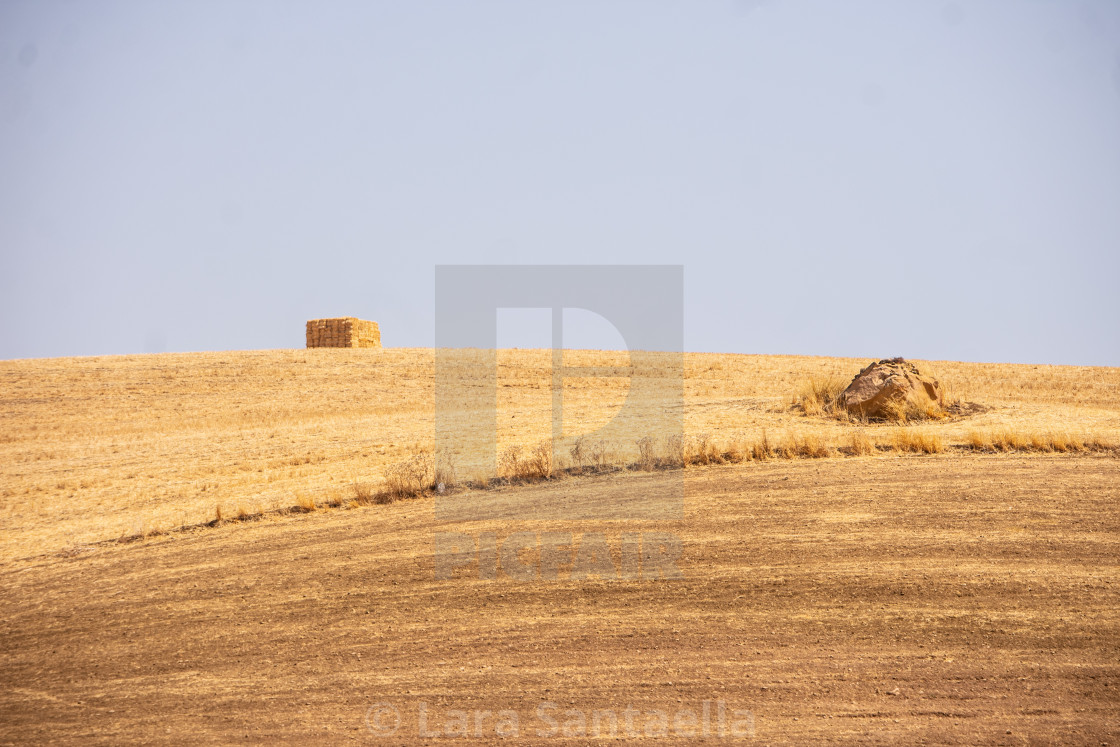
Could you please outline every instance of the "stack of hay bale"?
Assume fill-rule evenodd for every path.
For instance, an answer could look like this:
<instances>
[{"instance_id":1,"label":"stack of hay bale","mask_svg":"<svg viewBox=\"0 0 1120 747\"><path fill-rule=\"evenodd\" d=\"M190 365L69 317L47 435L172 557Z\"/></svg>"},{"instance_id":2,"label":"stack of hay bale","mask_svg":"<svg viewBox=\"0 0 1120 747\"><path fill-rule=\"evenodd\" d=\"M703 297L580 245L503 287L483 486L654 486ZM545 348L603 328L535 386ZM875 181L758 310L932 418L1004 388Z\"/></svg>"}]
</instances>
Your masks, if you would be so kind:
<instances>
[{"instance_id":1,"label":"stack of hay bale","mask_svg":"<svg viewBox=\"0 0 1120 747\"><path fill-rule=\"evenodd\" d=\"M309 320L306 325L306 348L323 347L376 348L381 347L379 327L375 322L350 317Z\"/></svg>"}]
</instances>

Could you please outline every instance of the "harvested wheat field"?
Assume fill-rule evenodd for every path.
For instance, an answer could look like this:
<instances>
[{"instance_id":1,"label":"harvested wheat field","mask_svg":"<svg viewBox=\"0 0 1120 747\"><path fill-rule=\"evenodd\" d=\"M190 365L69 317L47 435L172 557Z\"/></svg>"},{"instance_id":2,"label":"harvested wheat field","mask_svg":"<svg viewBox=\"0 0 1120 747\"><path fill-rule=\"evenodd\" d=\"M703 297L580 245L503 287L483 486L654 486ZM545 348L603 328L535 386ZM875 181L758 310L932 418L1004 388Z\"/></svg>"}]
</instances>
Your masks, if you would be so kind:
<instances>
[{"instance_id":1,"label":"harvested wheat field","mask_svg":"<svg viewBox=\"0 0 1120 747\"><path fill-rule=\"evenodd\" d=\"M654 433L631 432L576 457L574 437L559 445L549 475L448 473L453 489L484 505L554 505L576 490L608 505L658 490L684 475L684 516L659 522L476 522L469 531L504 538L513 530L605 538L613 564L625 563L627 533L680 537L679 578L574 579L566 566L554 580L480 579L478 560L437 580L432 537L463 528L436 520L430 491L402 501L389 489L401 466L430 454L434 427L432 350L324 349L0 361L0 513L3 596L0 740L7 743L177 741L429 742L441 735L580 743L614 735L727 740L736 712L744 739L770 743L1116 743L1120 736L1120 457L1120 369L916 361L946 387L947 411L921 422L863 422L832 416L807 392L834 391L870 361L863 359L701 354L685 355L684 441L673 446ZM549 351L498 351L498 448L531 449L549 436ZM625 378L566 381L564 426L574 434L607 421L626 395ZM571 352L580 365L627 365L625 353ZM398 730L384 738L377 704L390 704L402 718Z\"/></svg>"}]
</instances>

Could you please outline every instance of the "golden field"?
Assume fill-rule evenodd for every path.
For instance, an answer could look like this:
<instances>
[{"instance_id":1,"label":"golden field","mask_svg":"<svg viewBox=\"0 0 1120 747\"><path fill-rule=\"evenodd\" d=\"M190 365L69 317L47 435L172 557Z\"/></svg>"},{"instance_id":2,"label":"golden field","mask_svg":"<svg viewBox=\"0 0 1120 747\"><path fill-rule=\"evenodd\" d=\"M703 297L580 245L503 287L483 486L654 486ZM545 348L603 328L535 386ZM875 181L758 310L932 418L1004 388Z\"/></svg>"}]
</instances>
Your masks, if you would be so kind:
<instances>
[{"instance_id":1,"label":"golden field","mask_svg":"<svg viewBox=\"0 0 1120 747\"><path fill-rule=\"evenodd\" d=\"M355 484L379 485L388 466L432 446L434 353L429 349L312 349L0 361L0 457L5 465L0 481L0 520L4 533L0 561L80 549L91 543L211 521L219 507L226 517L348 497ZM913 426L857 425L803 415L789 406L802 383L820 377L851 378L870 359L686 353L683 422L686 434L726 445L766 436L774 441L810 435L833 447L849 444L856 431L875 443L892 444L900 432L936 436L948 447L967 445L974 431L1066 435L1115 441L1120 431L1120 368L915 361L947 385L949 396L989 408L979 414ZM498 447L536 444L549 435L550 351L498 350ZM565 433L587 430L608 421L627 392L625 379L567 379L564 394ZM564 362L585 365L626 365L626 353L575 351ZM637 455L636 441L649 433L622 433L613 447L623 462ZM459 479L478 477L463 467ZM570 441L556 450L564 456Z\"/></svg>"},{"instance_id":2,"label":"golden field","mask_svg":"<svg viewBox=\"0 0 1120 747\"><path fill-rule=\"evenodd\" d=\"M370 710L388 702L402 717L393 744L426 744L458 733L451 715L462 710L477 717L476 741L493 741L498 710L520 715L519 742L578 745L597 738L657 736L656 713L700 712L706 700L750 711L754 740L771 744L935 744L1116 743L1120 738L1120 457L1112 447L1120 427L1120 370L918 361L950 388L949 397L984 406L979 413L910 425L863 424L801 414L791 404L806 382L853 376L867 359L686 354L683 422L692 456L713 464L680 470L625 470L469 490L458 495L494 509L539 507L540 520L454 522L438 519L432 494L376 506L352 498L377 488L395 465L432 446L433 351L320 349L3 361L0 599L0 743L115 744L136 742L361 744L387 741L371 727ZM479 558L448 579L434 572L433 538L444 532L492 532L500 543L524 531L604 537L616 562L626 532L666 532L681 538L680 578L577 578L565 568L556 580L484 579ZM549 433L547 351L498 351L499 449L537 444ZM548 510L572 497L612 506L672 490L683 476L685 501L680 518L642 522L559 520ZM577 432L606 422L626 391L618 378L566 381L565 426ZM636 731L594 732L568 715L637 708ZM568 732L539 739L537 709L551 702ZM640 430L616 434L619 462L636 459ZM577 352L575 364L626 364L624 354ZM745 456L762 438L776 445L764 461ZM224 517L254 516L208 526L220 506ZM826 458L796 457L790 444L803 447Z\"/></svg>"}]
</instances>

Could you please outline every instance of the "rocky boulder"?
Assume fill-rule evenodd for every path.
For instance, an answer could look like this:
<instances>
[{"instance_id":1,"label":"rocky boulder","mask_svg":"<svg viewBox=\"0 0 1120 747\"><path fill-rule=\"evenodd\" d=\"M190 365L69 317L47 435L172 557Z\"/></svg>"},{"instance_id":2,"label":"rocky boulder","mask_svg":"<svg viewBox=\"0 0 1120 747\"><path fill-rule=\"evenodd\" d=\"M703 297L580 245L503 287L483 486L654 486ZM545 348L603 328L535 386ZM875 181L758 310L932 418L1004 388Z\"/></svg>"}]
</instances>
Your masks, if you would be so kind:
<instances>
[{"instance_id":1,"label":"rocky boulder","mask_svg":"<svg viewBox=\"0 0 1120 747\"><path fill-rule=\"evenodd\" d=\"M943 392L938 382L931 377L921 374L916 366L900 358L881 360L864 368L838 397L839 404L853 415L873 418L896 417L898 412L903 412L907 402L918 403L932 402L943 405Z\"/></svg>"}]
</instances>

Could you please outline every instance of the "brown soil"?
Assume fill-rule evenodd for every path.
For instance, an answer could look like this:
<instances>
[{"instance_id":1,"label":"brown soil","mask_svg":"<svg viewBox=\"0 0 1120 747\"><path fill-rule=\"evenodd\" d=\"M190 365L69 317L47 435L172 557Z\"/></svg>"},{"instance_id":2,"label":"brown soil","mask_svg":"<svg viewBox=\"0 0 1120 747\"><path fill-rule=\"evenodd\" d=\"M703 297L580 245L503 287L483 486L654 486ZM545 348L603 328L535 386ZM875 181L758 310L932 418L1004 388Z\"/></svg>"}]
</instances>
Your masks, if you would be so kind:
<instances>
[{"instance_id":1,"label":"brown soil","mask_svg":"<svg viewBox=\"0 0 1120 747\"><path fill-rule=\"evenodd\" d=\"M676 531L684 541L682 580L516 582L433 578L432 541L436 532L465 530L435 521L431 499L251 522L9 564L0 570L4 613L0 622L0 720L3 743L377 741L366 725L370 705L387 701L399 709L403 723L390 743L419 743L417 709L427 703L430 731L447 724L450 709L516 710L522 742L538 741L537 705L554 701L561 724L566 709L638 708L640 731L652 709L701 711L705 699L754 712L755 740L770 743L1116 743L1120 736L1120 516L1120 460L1112 456L952 456L757 463L686 471L685 518L668 522L478 523L465 531L604 532L614 545L624 531ZM613 503L682 476L679 472L592 478L481 493L480 500L548 503L578 489ZM495 716L481 716L481 733L493 740Z\"/></svg>"}]
</instances>

